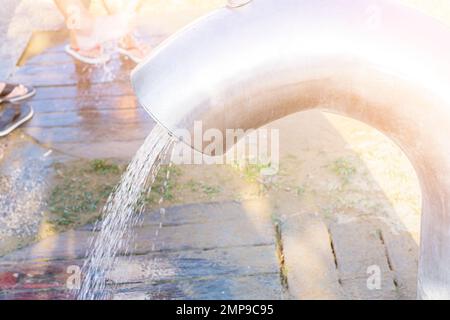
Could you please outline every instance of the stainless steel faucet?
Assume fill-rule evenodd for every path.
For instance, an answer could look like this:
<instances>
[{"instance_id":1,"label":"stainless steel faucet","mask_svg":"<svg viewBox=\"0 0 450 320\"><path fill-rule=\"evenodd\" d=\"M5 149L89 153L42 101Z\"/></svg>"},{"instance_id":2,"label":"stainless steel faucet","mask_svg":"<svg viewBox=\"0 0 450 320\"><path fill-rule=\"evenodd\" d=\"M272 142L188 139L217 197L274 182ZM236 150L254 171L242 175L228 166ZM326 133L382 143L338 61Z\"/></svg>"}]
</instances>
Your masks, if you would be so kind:
<instances>
[{"instance_id":1,"label":"stainless steel faucet","mask_svg":"<svg viewBox=\"0 0 450 320\"><path fill-rule=\"evenodd\" d=\"M317 0L313 1L291 0L255 0L241 10L225 7L196 21L163 43L132 73L132 82L140 103L157 121L171 131L181 128L192 130L195 121L202 121L204 129L215 128L219 130L256 128L292 113L315 108L339 113L362 121L381 131L401 146L415 168L421 184L423 199L422 230L418 282L418 297L423 298L450 298L450 62L450 40L450 30L429 17L394 2L386 0L377 1L377 25L370 24L373 0ZM248 1L229 1L230 4L244 4Z\"/></svg>"}]
</instances>

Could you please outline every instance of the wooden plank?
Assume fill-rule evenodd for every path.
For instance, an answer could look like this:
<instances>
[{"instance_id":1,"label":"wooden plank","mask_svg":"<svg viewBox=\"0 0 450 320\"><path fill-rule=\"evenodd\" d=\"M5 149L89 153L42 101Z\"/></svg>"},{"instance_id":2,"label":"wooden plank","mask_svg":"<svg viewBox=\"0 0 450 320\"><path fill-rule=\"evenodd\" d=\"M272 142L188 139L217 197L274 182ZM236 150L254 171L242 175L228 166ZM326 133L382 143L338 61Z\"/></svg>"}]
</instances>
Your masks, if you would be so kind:
<instances>
[{"instance_id":1,"label":"wooden plank","mask_svg":"<svg viewBox=\"0 0 450 320\"><path fill-rule=\"evenodd\" d=\"M135 95L128 80L123 82L114 82L97 84L81 83L78 85L43 87L38 88L36 95L33 99L33 101L45 99L52 99L65 98L85 100L88 99L99 100L105 97L117 97Z\"/></svg>"},{"instance_id":2,"label":"wooden plank","mask_svg":"<svg viewBox=\"0 0 450 320\"><path fill-rule=\"evenodd\" d=\"M49 76L56 75L63 76L72 74L77 71L77 67L73 64L68 63L63 65L54 65L56 64L50 65L28 65L18 68L13 76L21 76L32 75L34 76L39 75L47 77ZM89 70L86 67L85 70Z\"/></svg>"},{"instance_id":3,"label":"wooden plank","mask_svg":"<svg viewBox=\"0 0 450 320\"><path fill-rule=\"evenodd\" d=\"M65 127L43 128L32 128L24 127L25 132L42 143L53 145L60 143L89 143L100 142L123 141L132 141L145 139L150 132L153 126L153 122L139 127L132 125L110 125L106 127L99 125L93 124L89 126L77 127Z\"/></svg>"},{"instance_id":4,"label":"wooden plank","mask_svg":"<svg viewBox=\"0 0 450 320\"><path fill-rule=\"evenodd\" d=\"M120 58L118 54L113 55L113 58L107 64L94 66L81 63L77 61L64 52L64 45L59 45L60 51L52 51L48 49L38 56L32 57L30 61L23 66L17 69L9 81L32 84L37 87L44 86L50 86L73 85L84 83L88 84L105 83L113 81L128 81L130 76L131 71L135 66L135 64Z\"/></svg>"},{"instance_id":5,"label":"wooden plank","mask_svg":"<svg viewBox=\"0 0 450 320\"><path fill-rule=\"evenodd\" d=\"M36 87L49 86L76 85L82 83L91 84L97 84L115 82L121 81L125 82L129 81L131 69L123 70L109 69L106 71L98 66L96 69L86 69L87 71L74 70L74 65L64 65L58 73L56 71L48 70L45 66L41 67L33 67L33 73L29 70L26 72L22 69L9 79L10 82L30 84Z\"/></svg>"},{"instance_id":6,"label":"wooden plank","mask_svg":"<svg viewBox=\"0 0 450 320\"><path fill-rule=\"evenodd\" d=\"M136 108L132 109L107 110L107 111L91 109L83 109L76 112L64 112L42 113L44 114L37 113L27 125L27 128L42 127L40 128L51 127L66 127L70 126L83 127L113 125L134 125L139 127L148 125L150 117L144 109L140 108Z\"/></svg>"},{"instance_id":7,"label":"wooden plank","mask_svg":"<svg viewBox=\"0 0 450 320\"><path fill-rule=\"evenodd\" d=\"M76 63L72 58L65 54L63 55L68 57L64 60L68 63L62 64L43 64L45 65L37 64L27 64L24 66L17 69L14 75L18 76L33 75L43 75L47 76L51 75L60 76L79 76L81 75L94 77L96 78L102 76L106 71L113 72L118 76L122 76L129 75L135 65L123 62L119 59L112 60L105 65L89 65ZM49 60L54 59L56 56L52 56ZM44 54L41 58L46 56Z\"/></svg>"},{"instance_id":8,"label":"wooden plank","mask_svg":"<svg viewBox=\"0 0 450 320\"><path fill-rule=\"evenodd\" d=\"M128 95L130 96L112 97L99 97L96 99L73 99L69 98L53 99L31 100L30 103L33 107L36 113L42 114L46 113L65 112L74 112L82 110L90 110L94 111L107 110L126 110L140 108L134 95Z\"/></svg>"},{"instance_id":9,"label":"wooden plank","mask_svg":"<svg viewBox=\"0 0 450 320\"><path fill-rule=\"evenodd\" d=\"M143 139L122 141L115 141L87 142L82 141L73 143L53 143L52 146L57 150L65 154L83 158L86 159L117 159L125 161L129 161L133 158L137 151L143 144L145 137L141 138Z\"/></svg>"},{"instance_id":10,"label":"wooden plank","mask_svg":"<svg viewBox=\"0 0 450 320\"><path fill-rule=\"evenodd\" d=\"M46 50L43 53L29 58L24 67L35 66L49 66L69 64L74 64L74 59L64 52L53 52Z\"/></svg>"}]
</instances>

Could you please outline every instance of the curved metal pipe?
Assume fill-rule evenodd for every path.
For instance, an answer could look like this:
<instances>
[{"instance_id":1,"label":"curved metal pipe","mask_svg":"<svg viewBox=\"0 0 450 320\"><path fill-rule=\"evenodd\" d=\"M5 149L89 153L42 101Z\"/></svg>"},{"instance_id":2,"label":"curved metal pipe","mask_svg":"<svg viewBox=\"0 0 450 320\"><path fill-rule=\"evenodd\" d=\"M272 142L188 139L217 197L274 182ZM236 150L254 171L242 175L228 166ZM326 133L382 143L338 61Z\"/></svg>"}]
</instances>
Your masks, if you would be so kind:
<instances>
[{"instance_id":1,"label":"curved metal pipe","mask_svg":"<svg viewBox=\"0 0 450 320\"><path fill-rule=\"evenodd\" d=\"M358 119L380 130L399 144L408 156L415 168L421 184L423 196L423 213L419 271L418 296L422 298L450 298L450 58L450 30L436 21L413 10L387 0L372 1L333 0L255 0L241 7L220 9L190 25L167 41L133 72L132 81L137 95L143 107L159 122L171 131L181 128L192 130L195 121L201 120L205 129L214 128L221 130L257 128L267 123L295 112L315 108L336 112Z\"/></svg>"}]
</instances>

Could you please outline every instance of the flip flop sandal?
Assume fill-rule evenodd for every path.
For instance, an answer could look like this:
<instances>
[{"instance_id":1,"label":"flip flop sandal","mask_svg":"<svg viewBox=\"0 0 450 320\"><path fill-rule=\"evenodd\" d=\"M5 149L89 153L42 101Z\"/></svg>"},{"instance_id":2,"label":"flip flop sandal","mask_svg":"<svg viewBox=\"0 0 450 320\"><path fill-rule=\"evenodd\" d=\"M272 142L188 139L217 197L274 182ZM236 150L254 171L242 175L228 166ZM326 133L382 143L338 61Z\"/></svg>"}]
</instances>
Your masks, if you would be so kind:
<instances>
[{"instance_id":1,"label":"flip flop sandal","mask_svg":"<svg viewBox=\"0 0 450 320\"><path fill-rule=\"evenodd\" d=\"M93 58L95 57L87 57L82 55L75 49L74 49L69 45L65 46L65 51L74 58L84 63L92 65L103 64L109 61L110 60L110 56L106 54L103 54L99 57Z\"/></svg>"},{"instance_id":2,"label":"flip flop sandal","mask_svg":"<svg viewBox=\"0 0 450 320\"><path fill-rule=\"evenodd\" d=\"M0 137L6 136L21 125L29 120L33 117L34 113L33 108L27 104L20 105L6 104L4 112L0 116Z\"/></svg>"},{"instance_id":3,"label":"flip flop sandal","mask_svg":"<svg viewBox=\"0 0 450 320\"><path fill-rule=\"evenodd\" d=\"M36 91L32 86L23 86L26 88L27 92L21 95L14 96L12 97L7 97L21 84L18 84L6 83L4 88L3 89L0 93L0 103L3 102L8 102L13 103L25 100L35 95Z\"/></svg>"},{"instance_id":4,"label":"flip flop sandal","mask_svg":"<svg viewBox=\"0 0 450 320\"><path fill-rule=\"evenodd\" d=\"M133 61L134 62L138 64L144 60L144 58L137 57L137 56L133 54L131 50L125 49L121 47L117 47L117 51L123 55L127 57Z\"/></svg>"}]
</instances>

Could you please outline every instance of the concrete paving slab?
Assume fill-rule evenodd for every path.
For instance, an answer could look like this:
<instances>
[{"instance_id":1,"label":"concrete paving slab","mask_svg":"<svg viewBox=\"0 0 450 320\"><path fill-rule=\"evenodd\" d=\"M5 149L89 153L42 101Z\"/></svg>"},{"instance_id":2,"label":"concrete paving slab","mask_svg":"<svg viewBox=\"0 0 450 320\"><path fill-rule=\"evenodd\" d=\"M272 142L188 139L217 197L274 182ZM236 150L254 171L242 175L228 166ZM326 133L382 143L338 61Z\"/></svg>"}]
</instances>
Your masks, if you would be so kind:
<instances>
[{"instance_id":1,"label":"concrete paving slab","mask_svg":"<svg viewBox=\"0 0 450 320\"><path fill-rule=\"evenodd\" d=\"M128 288L120 290L114 294L112 299L117 300L152 300L156 299L161 300L277 300L282 299L283 293L276 275L258 275L258 276L232 277L220 277L208 279L200 279L192 281L181 281L168 283L164 283L149 287L143 286L131 286Z\"/></svg>"},{"instance_id":2,"label":"concrete paving slab","mask_svg":"<svg viewBox=\"0 0 450 320\"><path fill-rule=\"evenodd\" d=\"M1 258L0 263L7 262L41 261L61 260L74 259L84 258L89 246L89 242L92 236L92 233L83 231L73 230L49 237L39 242L13 252Z\"/></svg>"},{"instance_id":3,"label":"concrete paving slab","mask_svg":"<svg viewBox=\"0 0 450 320\"><path fill-rule=\"evenodd\" d=\"M326 225L320 216L313 214L305 214L294 215L294 217L283 222L281 229L282 231L282 240L285 263L286 274L288 282L290 294L296 299L306 300L315 299L340 299L344 298L344 293L339 283L338 273L336 268L330 236Z\"/></svg>"},{"instance_id":4,"label":"concrete paving slab","mask_svg":"<svg viewBox=\"0 0 450 320\"><path fill-rule=\"evenodd\" d=\"M155 251L168 251L218 248L233 247L245 245L250 246L266 245L274 243L274 238L272 226L270 223L261 224L257 226L248 221L231 221L229 222L196 224L161 228L157 227L148 227L134 230L133 243L131 251L139 253L151 251L154 245Z\"/></svg>"},{"instance_id":5,"label":"concrete paving slab","mask_svg":"<svg viewBox=\"0 0 450 320\"><path fill-rule=\"evenodd\" d=\"M205 278L223 276L228 276L232 277L241 276L249 276L263 274L274 274L279 281L279 267L275 251L275 247L271 244L266 246L257 246L226 248L220 248L208 250L191 250L166 253L154 253L142 256L126 257L122 257L117 260L113 270L109 272L107 277L110 282L116 285L125 285L131 283L153 283L178 281L196 278Z\"/></svg>"},{"instance_id":6,"label":"concrete paving slab","mask_svg":"<svg viewBox=\"0 0 450 320\"><path fill-rule=\"evenodd\" d=\"M153 251L173 251L222 248L244 246L274 245L275 241L273 225L269 217L251 220L246 212L241 205L239 219L233 219L226 221L215 221L211 220L207 222L185 224L174 226L164 226L160 229L159 224L151 224L134 228L129 239L132 247L127 251L133 254L141 254ZM2 258L3 261L48 259L54 260L82 258L87 250L91 238L96 234L82 229L69 231L46 239L38 243L15 252ZM226 204L223 209L219 204L199 204L183 207L170 208L166 210L168 217L172 216L171 210L180 212L187 217L192 213L194 217L196 213L201 212L205 213L210 210L212 216L222 215L226 216L228 211ZM191 218L185 218L185 221Z\"/></svg>"},{"instance_id":7,"label":"concrete paving slab","mask_svg":"<svg viewBox=\"0 0 450 320\"><path fill-rule=\"evenodd\" d=\"M330 231L336 258L337 268L339 272L339 278L347 298L352 299L397 299L397 290L395 276L384 246L384 242L379 229L375 228L376 224L361 220L351 222L339 224L335 223L330 226ZM372 277L373 275L377 277L379 276L379 280ZM377 282L369 282L372 280Z\"/></svg>"},{"instance_id":8,"label":"concrete paving slab","mask_svg":"<svg viewBox=\"0 0 450 320\"><path fill-rule=\"evenodd\" d=\"M408 232L396 233L392 232L392 230L388 228L383 228L383 237L390 263L394 272L397 288L398 286L399 299L413 299L416 297L417 287L418 257L418 245L411 237Z\"/></svg>"},{"instance_id":9,"label":"concrete paving slab","mask_svg":"<svg viewBox=\"0 0 450 320\"><path fill-rule=\"evenodd\" d=\"M159 226L162 222L162 226L169 227L195 224L214 223L219 224L223 222L238 221L248 220L255 224L267 223L271 218L267 211L258 209L259 200L251 201L251 200L241 202L235 201L231 201L187 204L170 207L164 211L164 215L162 218L160 210L153 211L148 213L144 213L140 218L137 223L140 227L144 227ZM80 230L94 230L94 224L83 226ZM273 234L273 229L267 233ZM187 210L190 214L185 214Z\"/></svg>"},{"instance_id":10,"label":"concrete paving slab","mask_svg":"<svg viewBox=\"0 0 450 320\"><path fill-rule=\"evenodd\" d=\"M159 211L144 216L142 225L131 230L132 238L130 256L119 257L114 269L108 273L107 278L114 293L114 299L145 299L149 298L180 299L281 299L283 291L275 242L274 229L270 216L251 205L229 202L191 205L175 207L166 209L167 224L160 227L157 218ZM88 226L75 231L69 231L47 239L8 255L0 259L0 288L4 288L0 299L18 298L23 299L54 297L65 299L73 298L74 292L66 289L66 282L68 278L67 267L75 265L81 267L91 238L97 232Z\"/></svg>"}]
</instances>

